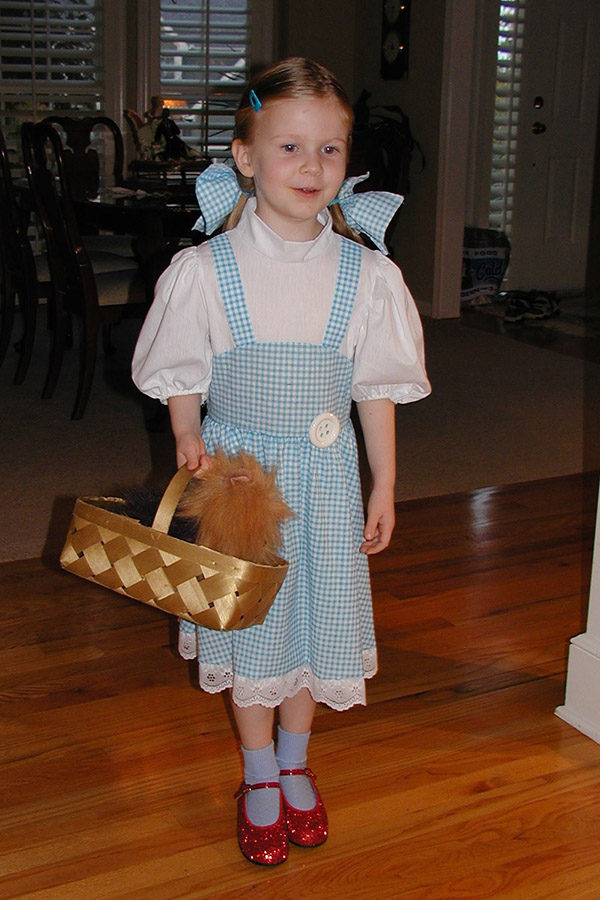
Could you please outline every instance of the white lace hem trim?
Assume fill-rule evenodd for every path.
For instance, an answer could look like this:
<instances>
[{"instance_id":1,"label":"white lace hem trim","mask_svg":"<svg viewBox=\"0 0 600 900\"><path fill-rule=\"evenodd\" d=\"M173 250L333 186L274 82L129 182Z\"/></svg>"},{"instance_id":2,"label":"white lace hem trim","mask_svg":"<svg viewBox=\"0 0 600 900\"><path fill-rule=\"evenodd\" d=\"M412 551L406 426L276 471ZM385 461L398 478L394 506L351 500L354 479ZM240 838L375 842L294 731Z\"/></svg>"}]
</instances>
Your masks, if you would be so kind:
<instances>
[{"instance_id":1,"label":"white lace hem trim","mask_svg":"<svg viewBox=\"0 0 600 900\"><path fill-rule=\"evenodd\" d=\"M217 693L228 689L232 689L232 697L237 706L248 707L257 704L272 708L279 706L285 698L294 696L300 689L307 688L316 702L323 703L336 710L343 711L355 705L366 705L366 695L365 680L373 677L377 670L377 652L376 647L363 651L364 678L334 679L326 680L316 677L310 666L304 665L282 676L265 679L252 679L235 675L229 667L199 663L199 679L200 687L209 693ZM192 635L180 634L179 650L182 658L193 659L196 655L195 642Z\"/></svg>"}]
</instances>

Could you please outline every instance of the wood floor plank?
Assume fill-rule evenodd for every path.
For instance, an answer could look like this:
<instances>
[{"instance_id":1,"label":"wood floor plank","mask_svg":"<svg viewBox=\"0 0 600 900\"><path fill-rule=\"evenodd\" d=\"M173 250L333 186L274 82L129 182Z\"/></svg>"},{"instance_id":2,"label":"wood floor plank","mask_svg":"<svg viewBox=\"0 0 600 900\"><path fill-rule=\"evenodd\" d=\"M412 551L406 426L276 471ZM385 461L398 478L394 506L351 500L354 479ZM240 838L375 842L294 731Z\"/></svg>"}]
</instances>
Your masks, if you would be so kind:
<instances>
[{"instance_id":1,"label":"wood floor plank","mask_svg":"<svg viewBox=\"0 0 600 900\"><path fill-rule=\"evenodd\" d=\"M600 747L552 714L563 699L568 640L584 627L598 478L591 474L401 504L391 551L371 561L381 671L368 687L368 705L340 713L321 707L314 722L310 762L317 772L332 824L328 843L314 851L292 848L288 862L274 870L253 866L241 857L236 843L234 791L240 782L241 764L226 696L200 693L194 669L176 656L174 622L164 615L80 581L37 559L0 565L0 591L4 614L0 645L0 898L43 900L172 900L176 898L369 898L549 900L595 900L600 894Z\"/></svg>"}]
</instances>

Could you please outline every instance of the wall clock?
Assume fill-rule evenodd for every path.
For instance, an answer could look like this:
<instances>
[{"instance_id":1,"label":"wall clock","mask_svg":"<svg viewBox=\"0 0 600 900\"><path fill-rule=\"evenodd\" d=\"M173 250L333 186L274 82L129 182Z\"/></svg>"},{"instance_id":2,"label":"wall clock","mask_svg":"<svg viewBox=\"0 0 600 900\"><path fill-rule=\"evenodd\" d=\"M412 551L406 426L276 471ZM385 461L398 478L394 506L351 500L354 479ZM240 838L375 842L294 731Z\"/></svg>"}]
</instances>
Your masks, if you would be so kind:
<instances>
[{"instance_id":1,"label":"wall clock","mask_svg":"<svg viewBox=\"0 0 600 900\"><path fill-rule=\"evenodd\" d=\"M381 66L381 74L384 79L399 79L408 73L408 66L410 0L383 0L382 13Z\"/></svg>"}]
</instances>

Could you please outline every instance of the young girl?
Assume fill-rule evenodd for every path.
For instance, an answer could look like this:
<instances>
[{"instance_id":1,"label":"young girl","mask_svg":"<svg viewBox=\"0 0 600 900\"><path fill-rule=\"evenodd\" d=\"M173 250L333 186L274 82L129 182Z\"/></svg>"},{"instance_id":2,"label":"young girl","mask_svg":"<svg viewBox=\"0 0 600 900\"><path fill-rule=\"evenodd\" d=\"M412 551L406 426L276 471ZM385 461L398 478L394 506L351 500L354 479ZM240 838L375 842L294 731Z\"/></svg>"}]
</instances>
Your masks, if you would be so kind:
<instances>
[{"instance_id":1,"label":"young girl","mask_svg":"<svg viewBox=\"0 0 600 900\"><path fill-rule=\"evenodd\" d=\"M365 680L375 674L377 665L367 558L388 546L394 525L395 439L394 404L419 400L431 391L425 374L420 319L398 268L380 252L367 249L345 218L382 248L385 228L402 199L390 194L352 194L355 178L344 183L354 115L345 93L331 73L312 61L296 57L274 65L253 80L238 107L232 153L246 193L241 192L233 169L215 164L198 178L197 191L202 216L196 226L211 235L230 213L223 235L177 254L157 285L155 300L140 335L133 362L134 381L144 393L168 403L178 463L195 470L217 446L232 454L242 449L257 456L265 467L277 467L278 485L295 516L284 524L281 553L290 563L286 579L263 625L232 632L217 632L180 622L180 652L184 658L198 658L200 685L210 693L230 689L244 762L244 782L238 794L238 837L242 852L253 862L271 866L286 860L289 842L314 847L327 839L327 816L312 773L306 766L308 741L317 702L341 711L365 701ZM364 523L355 437L349 416L352 398L357 404L373 481ZM278 745L273 743L274 709L278 709ZM200 406L206 400L208 413L200 427Z\"/></svg>"}]
</instances>

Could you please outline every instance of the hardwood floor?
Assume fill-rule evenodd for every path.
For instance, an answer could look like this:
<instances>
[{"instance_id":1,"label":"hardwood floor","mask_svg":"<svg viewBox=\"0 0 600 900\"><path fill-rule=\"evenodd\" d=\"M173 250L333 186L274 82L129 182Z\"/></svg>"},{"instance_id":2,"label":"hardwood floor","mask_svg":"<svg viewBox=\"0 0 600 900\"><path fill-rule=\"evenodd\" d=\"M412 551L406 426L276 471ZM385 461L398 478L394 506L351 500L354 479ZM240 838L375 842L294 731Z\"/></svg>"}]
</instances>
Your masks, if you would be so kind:
<instances>
[{"instance_id":1,"label":"hardwood floor","mask_svg":"<svg viewBox=\"0 0 600 900\"><path fill-rule=\"evenodd\" d=\"M552 714L563 701L568 638L584 630L598 479L590 474L401 504L393 548L373 561L373 585L381 671L369 685L369 705L341 713L321 708L315 721L310 758L329 811L332 832L325 846L314 850L291 849L289 862L274 870L257 868L242 858L236 844L233 793L240 781L240 762L224 697L204 695L195 687L195 673L174 653L174 622L159 613L31 560L0 565L0 591L4 613L0 642L0 708L2 763L0 786L0 898L126 898L146 900L173 898L418 898L510 898L575 900L600 896L600 747Z\"/></svg>"}]
</instances>

